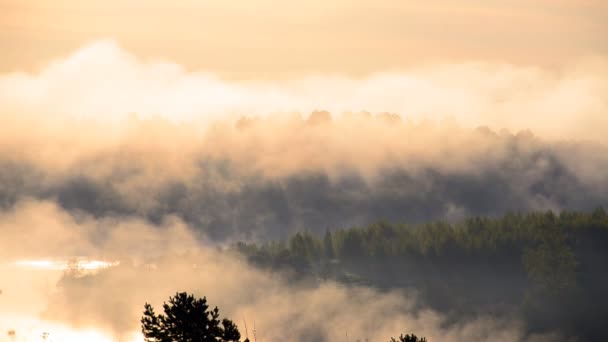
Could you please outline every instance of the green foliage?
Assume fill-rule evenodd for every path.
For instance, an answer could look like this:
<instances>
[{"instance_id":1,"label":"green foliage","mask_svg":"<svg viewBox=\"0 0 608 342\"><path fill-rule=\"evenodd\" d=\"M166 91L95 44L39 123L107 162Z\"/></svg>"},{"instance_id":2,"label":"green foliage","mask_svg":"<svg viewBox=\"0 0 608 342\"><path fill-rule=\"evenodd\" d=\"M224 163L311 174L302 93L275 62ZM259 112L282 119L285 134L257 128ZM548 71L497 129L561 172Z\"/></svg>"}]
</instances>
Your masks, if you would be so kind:
<instances>
[{"instance_id":1,"label":"green foliage","mask_svg":"<svg viewBox=\"0 0 608 342\"><path fill-rule=\"evenodd\" d=\"M210 310L205 297L199 300L185 292L181 292L170 298L168 303L163 304L164 314L156 314L153 307L147 302L144 307L144 312L141 322L143 334L146 342L216 342L220 341L231 342L239 342L241 336L235 324L228 319L219 320L219 311L217 307Z\"/></svg>"},{"instance_id":2,"label":"green foliage","mask_svg":"<svg viewBox=\"0 0 608 342\"><path fill-rule=\"evenodd\" d=\"M438 222L419 225L391 224L384 222L373 224L365 228L338 229L332 232L327 231L322 238L305 233L296 233L286 244L274 242L259 246L240 243L236 246L238 250L260 264L271 263L298 265L303 268L312 267L329 260L353 261L359 259L369 260L398 259L408 260L417 259L439 259L475 260L480 256L493 259L509 259L516 256L516 262L525 259L525 268L537 282L543 277L554 277L558 274L567 274L566 278L571 278L576 265L572 244L576 242L576 237L595 231L604 234L608 233L608 216L601 208L590 214L575 212L564 212L557 216L551 212L542 213L518 214L511 213L496 219L474 217L457 224ZM552 272L545 272L538 268L551 268ZM550 260L554 263L540 266Z\"/></svg>"},{"instance_id":3,"label":"green foliage","mask_svg":"<svg viewBox=\"0 0 608 342\"><path fill-rule=\"evenodd\" d=\"M523 262L529 278L533 284L539 291L559 293L576 287L576 270L577 264L576 257L572 250L567 244L563 235L557 234L546 238L536 246L525 249L523 256Z\"/></svg>"},{"instance_id":4,"label":"green foliage","mask_svg":"<svg viewBox=\"0 0 608 342\"><path fill-rule=\"evenodd\" d=\"M416 288L427 304L437 309L459 314L501 310L511 313L523 312L530 331L545 331L555 329L583 336L585 340L603 337L604 323L598 318L608 316L608 270L605 266L608 262L608 215L604 209L599 208L590 213L566 211L556 214L552 212L510 213L498 218L472 217L458 223L434 222L414 225L379 222L368 226L328 231L322 236L313 236L307 233L297 234L285 243L273 242L262 245L239 244L235 247L255 265L276 269L289 269L299 276L311 276L323 279L329 278L350 284L363 284L387 288Z\"/></svg>"}]
</instances>

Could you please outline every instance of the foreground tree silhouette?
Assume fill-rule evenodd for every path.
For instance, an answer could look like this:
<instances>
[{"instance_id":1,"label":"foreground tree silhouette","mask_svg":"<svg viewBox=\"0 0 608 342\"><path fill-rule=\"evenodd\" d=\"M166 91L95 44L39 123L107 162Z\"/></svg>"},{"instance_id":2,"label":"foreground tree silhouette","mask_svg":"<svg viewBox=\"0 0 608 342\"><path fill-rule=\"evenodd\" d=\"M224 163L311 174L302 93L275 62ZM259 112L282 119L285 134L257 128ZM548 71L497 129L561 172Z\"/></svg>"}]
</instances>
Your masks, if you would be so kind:
<instances>
[{"instance_id":1,"label":"foreground tree silhouette","mask_svg":"<svg viewBox=\"0 0 608 342\"><path fill-rule=\"evenodd\" d=\"M240 342L241 335L236 326L231 320L224 318L220 324L218 307L210 310L205 296L200 300L185 292L181 292L170 298L168 302L163 304L164 314L156 314L153 307L147 302L141 322L145 342Z\"/></svg>"},{"instance_id":2,"label":"foreground tree silhouette","mask_svg":"<svg viewBox=\"0 0 608 342\"><path fill-rule=\"evenodd\" d=\"M392 339L388 342L427 342L427 339L424 337L418 337L414 334L408 334L404 335L400 335L397 339L394 338L390 338Z\"/></svg>"}]
</instances>

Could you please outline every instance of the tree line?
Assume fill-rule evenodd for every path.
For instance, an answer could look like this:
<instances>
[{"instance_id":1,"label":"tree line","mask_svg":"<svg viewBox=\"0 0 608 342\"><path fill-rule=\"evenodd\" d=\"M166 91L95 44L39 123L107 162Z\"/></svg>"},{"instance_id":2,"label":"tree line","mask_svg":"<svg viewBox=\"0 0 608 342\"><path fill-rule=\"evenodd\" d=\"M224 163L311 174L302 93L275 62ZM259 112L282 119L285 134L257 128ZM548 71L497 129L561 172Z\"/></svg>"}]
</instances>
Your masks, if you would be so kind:
<instances>
[{"instance_id":1,"label":"tree line","mask_svg":"<svg viewBox=\"0 0 608 342\"><path fill-rule=\"evenodd\" d=\"M514 314L523 319L529 332L558 331L569 336L595 340L607 337L602 317L608 317L608 219L608 215L602 207L590 212L571 211L551 212L509 213L501 217L471 217L457 223L435 222L414 225L379 222L363 227L356 227L326 231L323 236L301 231L285 241L277 241L260 244L238 243L232 247L257 266L273 269L288 269L297 278L304 277L335 280L348 284L361 284L383 288L417 289L425 303L437 309L458 316L490 312Z\"/></svg>"}]
</instances>

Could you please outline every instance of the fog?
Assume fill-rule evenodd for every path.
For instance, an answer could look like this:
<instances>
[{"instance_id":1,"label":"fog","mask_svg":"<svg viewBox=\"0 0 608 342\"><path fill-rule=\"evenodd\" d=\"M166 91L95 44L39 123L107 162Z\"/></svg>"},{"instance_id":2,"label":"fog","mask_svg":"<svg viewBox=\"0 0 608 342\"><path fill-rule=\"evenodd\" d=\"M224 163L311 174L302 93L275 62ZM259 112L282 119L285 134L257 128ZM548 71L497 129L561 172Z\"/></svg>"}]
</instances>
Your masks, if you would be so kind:
<instances>
[{"instance_id":1,"label":"fog","mask_svg":"<svg viewBox=\"0 0 608 342\"><path fill-rule=\"evenodd\" d=\"M263 272L225 250L234 241L255 242L284 239L298 231L318 232L386 220L394 222L457 221L467 216L503 214L508 211L555 210L589 210L608 203L608 114L608 68L605 60L583 60L559 71L479 62L423 66L415 69L388 71L357 79L338 75L318 75L282 81L228 81L206 72L189 72L169 61L138 59L111 41L98 41L47 65L36 73L9 73L0 76L0 341L40 341L44 332L51 341L136 340L144 302L157 306L177 291L190 291L205 297L239 325L241 332L262 341L384 340L410 331L434 341L518 341L525 337L519 321L512 317L481 316L456 322L420 304L415 292L387 292L361 286L345 286L329 281L290 282L284 274ZM556 340L559 336L525 336L527 338ZM84 271L86 262L104 267ZM82 262L79 272L69 268L76 262Z\"/></svg>"},{"instance_id":2,"label":"fog","mask_svg":"<svg viewBox=\"0 0 608 342\"><path fill-rule=\"evenodd\" d=\"M317 111L305 118L299 115L280 115L264 118L246 117L233 121L223 120L206 127L175 123L162 119L131 119L119 125L68 120L54 128L34 121L29 128L15 127L1 138L0 205L7 210L25 197L52 201L71 213L83 212L98 217L136 216L156 224L169 215L175 215L206 237L217 241L284 239L296 231L307 230L315 232L370 223L380 220L416 222L442 219L452 221L471 215L500 215L508 211L549 210L590 210L608 202L608 177L603 171L608 165L608 148L602 143L578 140L551 140L526 132L493 131L485 127L470 129L449 121L412 123L391 114L352 114L334 119L330 113Z\"/></svg>"},{"instance_id":3,"label":"fog","mask_svg":"<svg viewBox=\"0 0 608 342\"><path fill-rule=\"evenodd\" d=\"M471 60L466 63L423 64L407 69L387 70L359 78L348 77L337 74L313 74L292 79L272 81L228 81L206 70L191 72L173 62L160 59L139 59L124 49L115 41L109 39L92 42L73 53L50 62L35 73L12 72L0 75L0 112L3 120L28 117L32 121L44 120L56 123L62 117L92 118L98 121L118 121L130 112L146 117L157 115L175 121L201 121L206 123L219 118L236 118L243 115L267 115L272 113L296 111L307 114L316 109L329 111L338 116L347 111L392 112L414 121L452 118L470 129L483 124L495 130L505 128L514 131L530 129L540 135L556 138L606 139L607 120L608 62L602 57L573 60L571 64L556 70Z\"/></svg>"},{"instance_id":4,"label":"fog","mask_svg":"<svg viewBox=\"0 0 608 342\"><path fill-rule=\"evenodd\" d=\"M366 287L346 287L332 282L293 284L276 274L259 271L237 257L193 237L190 228L178 219L168 218L158 226L152 226L136 218L110 219L95 219L89 216L74 217L51 202L25 201L0 216L0 223L3 233L1 259L3 271L0 317L11 317L0 325L3 332L14 330L14 340L22 341L25 327L47 328L50 340L81 340L88 335L120 341L133 341L139 328L139 320L145 301L157 306L177 291L190 291L201 296L205 295L212 305L219 305L222 314L232 318L244 333L253 338L254 330L258 341L298 340L305 341L345 340L368 339L372 341L383 341L405 330L415 331L437 341L487 340L498 341L513 341L521 338L519 323L512 319L483 317L447 325L441 314L416 305L416 294L406 295L396 292L381 293ZM64 258L82 254L84 250L89 256L115 261L120 260L120 264L93 272L35 270L12 264L16 259L49 257ZM21 317L35 318L34 322L29 322ZM556 336L537 336L538 340Z\"/></svg>"}]
</instances>

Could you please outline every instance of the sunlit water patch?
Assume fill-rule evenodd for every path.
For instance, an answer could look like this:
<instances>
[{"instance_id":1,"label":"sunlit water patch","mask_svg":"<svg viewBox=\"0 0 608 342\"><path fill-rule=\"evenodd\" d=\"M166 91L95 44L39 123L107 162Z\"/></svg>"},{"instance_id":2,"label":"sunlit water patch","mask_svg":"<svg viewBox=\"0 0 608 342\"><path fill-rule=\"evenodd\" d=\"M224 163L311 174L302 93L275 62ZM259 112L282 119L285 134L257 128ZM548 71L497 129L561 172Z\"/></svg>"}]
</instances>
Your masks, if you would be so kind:
<instances>
[{"instance_id":1,"label":"sunlit water patch","mask_svg":"<svg viewBox=\"0 0 608 342\"><path fill-rule=\"evenodd\" d=\"M65 270L93 272L96 271L119 265L120 261L111 261L95 260L84 258L76 258L67 260L47 259L42 259L30 260L24 259L15 261L13 264L18 267L46 270Z\"/></svg>"}]
</instances>

